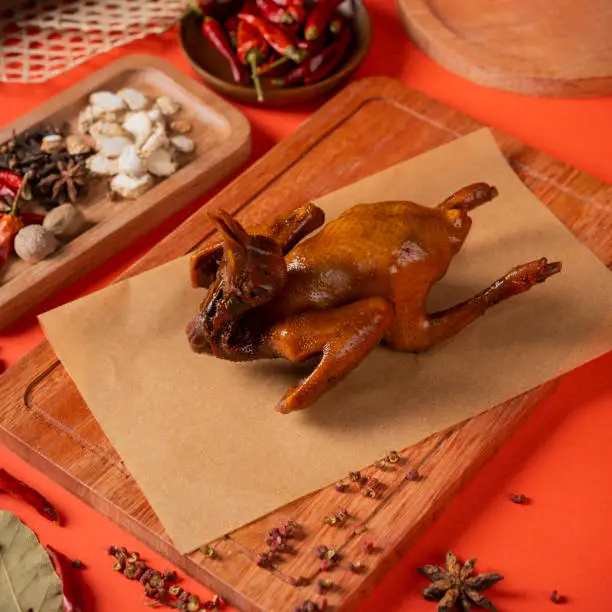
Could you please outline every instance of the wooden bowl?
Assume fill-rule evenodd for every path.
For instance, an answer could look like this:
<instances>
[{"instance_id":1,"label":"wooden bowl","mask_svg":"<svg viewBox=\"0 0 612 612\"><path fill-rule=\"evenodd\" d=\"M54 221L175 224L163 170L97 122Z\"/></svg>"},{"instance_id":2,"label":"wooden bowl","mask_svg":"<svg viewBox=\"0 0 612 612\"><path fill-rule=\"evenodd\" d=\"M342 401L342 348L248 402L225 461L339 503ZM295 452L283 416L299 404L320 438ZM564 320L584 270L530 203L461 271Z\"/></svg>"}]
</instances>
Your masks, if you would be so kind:
<instances>
[{"instance_id":1,"label":"wooden bowl","mask_svg":"<svg viewBox=\"0 0 612 612\"><path fill-rule=\"evenodd\" d=\"M263 83L265 100L261 103L257 101L254 87L236 84L233 79L227 61L208 41L201 32L202 18L193 14L186 15L181 22L179 37L182 49L194 70L208 85L222 94L239 102L264 107L273 107L290 106L327 98L332 93L342 87L350 76L362 62L370 46L372 34L370 17L360 0L341 6L341 12L348 18L353 29L353 36L350 49L340 69L325 79L315 84L288 88L272 88Z\"/></svg>"}]
</instances>

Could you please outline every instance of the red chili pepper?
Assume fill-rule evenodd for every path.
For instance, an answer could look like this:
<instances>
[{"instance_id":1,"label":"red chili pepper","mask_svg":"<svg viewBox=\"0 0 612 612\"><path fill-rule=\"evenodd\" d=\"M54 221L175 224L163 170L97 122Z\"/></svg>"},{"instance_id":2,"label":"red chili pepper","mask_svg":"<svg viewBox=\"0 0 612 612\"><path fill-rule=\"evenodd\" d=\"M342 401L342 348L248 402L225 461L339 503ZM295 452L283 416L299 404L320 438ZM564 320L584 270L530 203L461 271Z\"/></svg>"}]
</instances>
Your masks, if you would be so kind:
<instances>
[{"instance_id":1,"label":"red chili pepper","mask_svg":"<svg viewBox=\"0 0 612 612\"><path fill-rule=\"evenodd\" d=\"M304 35L307 40L313 40L323 35L333 13L337 7L341 4L342 0L319 0L315 5L306 22Z\"/></svg>"},{"instance_id":2,"label":"red chili pepper","mask_svg":"<svg viewBox=\"0 0 612 612\"><path fill-rule=\"evenodd\" d=\"M270 22L279 24L280 23L291 24L294 20L286 9L275 3L274 0L256 0L257 7L263 16Z\"/></svg>"},{"instance_id":3,"label":"red chili pepper","mask_svg":"<svg viewBox=\"0 0 612 612\"><path fill-rule=\"evenodd\" d=\"M238 18L255 27L273 49L297 63L303 61L305 54L303 51L298 49L288 34L281 29L278 25L272 24L261 17L247 13L242 12L238 14Z\"/></svg>"},{"instance_id":4,"label":"red chili pepper","mask_svg":"<svg viewBox=\"0 0 612 612\"><path fill-rule=\"evenodd\" d=\"M66 556L54 549L51 545L46 545L46 549L56 572L60 578L62 585L63 603L65 612L83 612L83 608L78 602L78 595L79 591L73 581L73 573L72 562Z\"/></svg>"},{"instance_id":5,"label":"red chili pepper","mask_svg":"<svg viewBox=\"0 0 612 612\"><path fill-rule=\"evenodd\" d=\"M301 24L305 21L308 16L308 13L304 7L295 3L294 5L290 5L287 9L287 13L292 19L295 24Z\"/></svg>"},{"instance_id":6,"label":"red chili pepper","mask_svg":"<svg viewBox=\"0 0 612 612\"><path fill-rule=\"evenodd\" d=\"M325 46L326 42L325 37L321 37L315 40L305 41L298 41L298 48L306 50L306 59L313 57L321 52Z\"/></svg>"},{"instance_id":7,"label":"red chili pepper","mask_svg":"<svg viewBox=\"0 0 612 612\"><path fill-rule=\"evenodd\" d=\"M244 83L246 80L246 74L243 67L235 56L228 38L218 21L209 16L205 16L203 21L202 32L209 41L227 60L231 68L234 80L238 83Z\"/></svg>"},{"instance_id":8,"label":"red chili pepper","mask_svg":"<svg viewBox=\"0 0 612 612\"><path fill-rule=\"evenodd\" d=\"M13 250L14 241L17 234L24 225L16 215L9 213L4 214L0 215L0 269L6 264ZM0 489L2 489L2 484L0 480Z\"/></svg>"},{"instance_id":9,"label":"red chili pepper","mask_svg":"<svg viewBox=\"0 0 612 612\"><path fill-rule=\"evenodd\" d=\"M274 0L275 3L280 6L285 7L296 6L303 7L303 0Z\"/></svg>"},{"instance_id":10,"label":"red chili pepper","mask_svg":"<svg viewBox=\"0 0 612 612\"><path fill-rule=\"evenodd\" d=\"M224 25L229 37L230 41L234 47L236 47L237 41L237 30L239 21L235 15L228 17L224 24Z\"/></svg>"},{"instance_id":11,"label":"red chili pepper","mask_svg":"<svg viewBox=\"0 0 612 612\"><path fill-rule=\"evenodd\" d=\"M333 50L332 54L326 59L318 69L313 71L304 78L304 83L307 85L320 81L327 77L341 62L345 55L349 45L351 37L350 28L343 28L340 33L338 40L331 44L329 48Z\"/></svg>"},{"instance_id":12,"label":"red chili pepper","mask_svg":"<svg viewBox=\"0 0 612 612\"><path fill-rule=\"evenodd\" d=\"M11 189L16 193L20 188L24 178L9 170L0 170L0 185L5 185Z\"/></svg>"},{"instance_id":13,"label":"red chili pepper","mask_svg":"<svg viewBox=\"0 0 612 612\"><path fill-rule=\"evenodd\" d=\"M259 102L263 101L263 93L257 70L258 65L262 63L267 55L269 50L267 42L263 38L257 29L245 21L240 20L238 24L237 35L237 54L239 61L251 67L251 75L255 88Z\"/></svg>"},{"instance_id":14,"label":"red chili pepper","mask_svg":"<svg viewBox=\"0 0 612 612\"><path fill-rule=\"evenodd\" d=\"M16 193L12 201L10 212L0 215L0 269L6 264L13 250L15 236L25 225L17 213L18 208L18 204L23 192L27 185L27 178L23 179L14 173L7 171L2 171L3 177L13 184L17 184L15 177L19 180L19 185ZM2 490L2 483L0 479L0 490Z\"/></svg>"},{"instance_id":15,"label":"red chili pepper","mask_svg":"<svg viewBox=\"0 0 612 612\"><path fill-rule=\"evenodd\" d=\"M309 58L301 64L293 69L281 79L273 79L273 85L282 87L292 85L296 85L303 82L306 77L316 71L327 61L334 55L333 45L330 45L317 54Z\"/></svg>"},{"instance_id":16,"label":"red chili pepper","mask_svg":"<svg viewBox=\"0 0 612 612\"><path fill-rule=\"evenodd\" d=\"M0 490L28 504L32 507L43 517L59 525L59 519L57 511L52 504L36 491L23 482L15 478L3 469L0 469Z\"/></svg>"}]
</instances>

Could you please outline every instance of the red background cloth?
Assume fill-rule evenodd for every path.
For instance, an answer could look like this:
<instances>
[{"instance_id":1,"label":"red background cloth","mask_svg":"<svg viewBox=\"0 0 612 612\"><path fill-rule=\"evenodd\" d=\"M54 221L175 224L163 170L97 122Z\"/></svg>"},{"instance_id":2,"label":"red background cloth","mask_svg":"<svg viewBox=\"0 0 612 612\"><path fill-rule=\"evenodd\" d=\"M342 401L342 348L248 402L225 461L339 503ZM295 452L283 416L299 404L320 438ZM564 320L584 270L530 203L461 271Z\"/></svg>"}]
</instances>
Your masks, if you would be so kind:
<instances>
[{"instance_id":1,"label":"red background cloth","mask_svg":"<svg viewBox=\"0 0 612 612\"><path fill-rule=\"evenodd\" d=\"M554 395L546 401L445 511L362 604L361 611L432 611L436 606L421 599L420 590L427 583L415 570L425 563L441 563L447 548L464 558L478 556L477 570L503 572L506 580L490 592L500 611L540 612L550 607L549 592L555 588L568 596L567 609L587 612L610 609L605 573L608 563L608 543L612 538L612 488L610 484L612 413L612 386L609 375L612 353L568 375ZM389 0L368 0L375 32L371 51L355 78L381 74L390 76L608 182L612 182L611 150L612 134L612 97L586 100L534 99L479 87L449 73L419 53L401 28L395 4ZM97 612L143 609L141 589L110 570L111 561L104 553L104 547L112 542L138 551L153 564L163 567L167 564L127 534L0 446L0 465L31 484L56 503L68 522L64 528L53 527L20 503L0 494L0 508L10 509L31 526L45 542L88 565L82 574ZM162 226L134 244L0 334L0 358L10 367L43 337L34 315L105 286L211 197L214 191L192 204ZM43 85L0 85L0 125L8 123L118 57L136 53L155 54L194 76L180 51L175 31L106 54ZM252 123L253 136L253 162L315 112L315 106L284 110L268 110L240 107ZM508 502L508 493L524 493L534 500L526 507ZM205 589L188 582L187 588L205 595ZM582 296L588 309L588 296Z\"/></svg>"}]
</instances>

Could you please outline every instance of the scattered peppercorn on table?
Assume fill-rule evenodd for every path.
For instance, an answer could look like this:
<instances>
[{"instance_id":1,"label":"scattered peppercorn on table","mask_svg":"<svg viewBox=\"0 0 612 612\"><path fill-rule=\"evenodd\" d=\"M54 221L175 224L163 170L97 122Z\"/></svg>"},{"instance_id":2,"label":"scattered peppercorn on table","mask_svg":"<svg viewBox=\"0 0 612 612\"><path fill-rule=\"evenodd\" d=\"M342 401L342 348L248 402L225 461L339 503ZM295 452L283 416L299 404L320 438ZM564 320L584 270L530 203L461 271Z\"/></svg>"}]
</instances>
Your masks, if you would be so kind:
<instances>
[{"instance_id":1,"label":"scattered peppercorn on table","mask_svg":"<svg viewBox=\"0 0 612 612\"><path fill-rule=\"evenodd\" d=\"M607 608L604 588L593 588L589 577L607 562L606 543L612 535L607 519L612 502L607 467L612 459L607 433L612 426L612 385L608 382L612 359L610 354L570 374L555 392L482 471L360 606L363 611L435 610L435 604L422 600L421 591L430 584L416 569L431 564L444 566L447 550L452 550L462 562L478 557L477 574L503 573L505 580L491 598L501 612L515 610L539 612L560 601L572 610L587 611ZM356 76L389 75L610 183L609 143L612 138L612 98L576 101L538 100L485 89L453 76L424 57L405 36L395 7L389 1L371 0L368 4L374 27L373 47ZM37 533L43 543L84 564L81 575L87 589L86 594L99 612L144 609L141 589L112 571L113 560L105 552L111 543L135 552L151 567L161 570L169 566L162 559L4 448L0 448L0 467L31 485L56 507L65 520L62 527L55 526L22 501L1 494L0 508L11 510ZM4 125L111 61L128 54L148 53L160 56L192 75L178 45L175 30L160 37L134 44L91 61L44 85L0 85ZM37 308L38 313L105 286L208 199L208 194L84 278ZM272 111L254 107L240 107L253 124L253 161L307 119L317 107ZM43 337L33 314L17 322L0 336L0 360L10 367ZM180 586L205 601L213 595L188 579Z\"/></svg>"}]
</instances>

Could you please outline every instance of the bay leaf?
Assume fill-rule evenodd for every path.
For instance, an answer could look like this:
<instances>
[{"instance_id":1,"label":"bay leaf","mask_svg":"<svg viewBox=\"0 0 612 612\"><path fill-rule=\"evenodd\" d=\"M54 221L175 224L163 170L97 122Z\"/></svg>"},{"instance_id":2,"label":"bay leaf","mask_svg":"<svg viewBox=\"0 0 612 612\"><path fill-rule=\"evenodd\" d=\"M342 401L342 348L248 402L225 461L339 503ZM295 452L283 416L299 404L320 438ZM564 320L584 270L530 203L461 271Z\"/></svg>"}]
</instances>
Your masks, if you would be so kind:
<instances>
[{"instance_id":1,"label":"bay leaf","mask_svg":"<svg viewBox=\"0 0 612 612\"><path fill-rule=\"evenodd\" d=\"M35 534L9 511L0 511L0 612L63 612L62 584L45 550L40 544Z\"/></svg>"}]
</instances>

